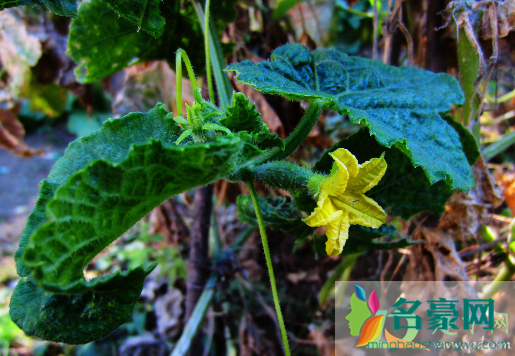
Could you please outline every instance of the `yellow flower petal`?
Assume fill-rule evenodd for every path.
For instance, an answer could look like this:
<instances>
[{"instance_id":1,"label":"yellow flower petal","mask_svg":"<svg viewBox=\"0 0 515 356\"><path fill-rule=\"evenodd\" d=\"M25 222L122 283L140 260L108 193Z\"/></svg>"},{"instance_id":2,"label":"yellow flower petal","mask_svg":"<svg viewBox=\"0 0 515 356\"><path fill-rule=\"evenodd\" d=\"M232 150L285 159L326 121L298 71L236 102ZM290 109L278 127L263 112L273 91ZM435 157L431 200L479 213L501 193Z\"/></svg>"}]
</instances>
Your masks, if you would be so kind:
<instances>
[{"instance_id":1,"label":"yellow flower petal","mask_svg":"<svg viewBox=\"0 0 515 356\"><path fill-rule=\"evenodd\" d=\"M364 226L376 228L380 227L385 221L387 216L383 209L372 199L362 194L353 194L347 192L337 197L329 197L333 205L335 210L344 210L348 215L350 224L358 224Z\"/></svg>"},{"instance_id":2,"label":"yellow flower petal","mask_svg":"<svg viewBox=\"0 0 515 356\"><path fill-rule=\"evenodd\" d=\"M338 165L336 171L333 166L332 174L328 175L330 176L324 180L321 186L319 194L323 193L328 195L332 195L336 196L342 194L345 190L347 186L347 183L349 179L349 174L346 167ZM320 194L320 199L322 196Z\"/></svg>"},{"instance_id":3,"label":"yellow flower petal","mask_svg":"<svg viewBox=\"0 0 515 356\"><path fill-rule=\"evenodd\" d=\"M348 171L350 180L358 174L359 166L358 162L355 156L346 149L340 148L330 154L341 169L341 165L345 166Z\"/></svg>"},{"instance_id":4,"label":"yellow flower petal","mask_svg":"<svg viewBox=\"0 0 515 356\"><path fill-rule=\"evenodd\" d=\"M377 185L384 175L386 171L387 167L386 161L382 158L374 158L362 164L355 178L349 181L347 185L347 191L351 191L357 193L364 193L368 191L372 188Z\"/></svg>"},{"instance_id":5,"label":"yellow flower petal","mask_svg":"<svg viewBox=\"0 0 515 356\"><path fill-rule=\"evenodd\" d=\"M338 212L334 207L330 200L328 198L324 199L319 199L317 203L318 207L315 209L311 215L303 220L308 226L315 227L326 225L330 221L336 217L332 215Z\"/></svg>"},{"instance_id":6,"label":"yellow flower petal","mask_svg":"<svg viewBox=\"0 0 515 356\"><path fill-rule=\"evenodd\" d=\"M355 157L347 149L339 149L330 154L335 161L328 177L324 178L318 175L316 181L320 188L316 196L318 198L317 207L309 217L303 220L308 225L312 227L327 225L326 235L328 239L326 245L326 253L334 256L341 253L348 237L350 224L356 224L376 228L380 227L385 221L387 216L383 209L372 199L366 197L363 193L376 186L385 173L387 167L384 158L375 158L360 165Z\"/></svg>"},{"instance_id":7,"label":"yellow flower petal","mask_svg":"<svg viewBox=\"0 0 515 356\"><path fill-rule=\"evenodd\" d=\"M326 243L326 251L328 255L333 256L339 255L342 251L345 244L348 238L348 233L350 225L349 220L347 215L340 210L336 213L332 215L336 217L336 214L338 214L337 218L333 219L327 225L327 230L326 234L328 239Z\"/></svg>"}]
</instances>

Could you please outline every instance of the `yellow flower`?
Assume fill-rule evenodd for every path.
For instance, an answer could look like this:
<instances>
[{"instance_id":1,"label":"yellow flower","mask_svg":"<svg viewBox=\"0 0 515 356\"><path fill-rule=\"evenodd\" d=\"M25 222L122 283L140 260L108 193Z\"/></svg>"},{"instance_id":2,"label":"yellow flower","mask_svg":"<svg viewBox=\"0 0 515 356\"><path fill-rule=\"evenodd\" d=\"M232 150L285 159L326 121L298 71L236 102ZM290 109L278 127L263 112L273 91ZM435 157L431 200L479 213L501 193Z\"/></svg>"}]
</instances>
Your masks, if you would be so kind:
<instances>
[{"instance_id":1,"label":"yellow flower","mask_svg":"<svg viewBox=\"0 0 515 356\"><path fill-rule=\"evenodd\" d=\"M387 165L383 157L375 158L360 165L355 156L345 149L338 149L330 154L334 161L331 172L328 177L317 175L310 181L311 185L320 185L316 195L317 201L317 207L309 217L303 220L307 225L314 227L326 225L328 229L326 233L328 240L326 244L326 252L330 255L334 256L341 253L348 237L348 231L351 223L374 228L380 227L386 221L386 212L373 200L364 195L367 191L376 186L385 173Z\"/></svg>"}]
</instances>

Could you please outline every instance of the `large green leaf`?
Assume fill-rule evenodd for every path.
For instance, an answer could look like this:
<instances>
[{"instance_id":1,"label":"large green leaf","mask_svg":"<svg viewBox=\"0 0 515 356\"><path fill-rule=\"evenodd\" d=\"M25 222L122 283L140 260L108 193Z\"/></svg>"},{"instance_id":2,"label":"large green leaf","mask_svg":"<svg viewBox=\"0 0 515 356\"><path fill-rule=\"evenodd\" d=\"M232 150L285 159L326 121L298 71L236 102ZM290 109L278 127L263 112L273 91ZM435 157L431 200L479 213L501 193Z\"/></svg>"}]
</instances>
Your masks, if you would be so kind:
<instances>
[{"instance_id":1,"label":"large green leaf","mask_svg":"<svg viewBox=\"0 0 515 356\"><path fill-rule=\"evenodd\" d=\"M326 108L337 110L340 114L347 114L352 122L366 125L381 145L389 148L395 146L409 157L414 166L421 166L429 180L433 184L443 179L451 188L457 188L468 191L474 184L474 179L457 132L438 113L449 111L451 104L463 104L463 95L456 80L447 74L438 74L409 67L397 68L364 58L349 56L336 50L318 49L310 53L308 49L299 44L289 44L278 48L273 52L271 60L255 64L247 60L230 66L225 70L236 71L238 80L253 87L266 94L278 94L293 100L300 100L320 98L324 100Z\"/></svg>"},{"instance_id":2,"label":"large green leaf","mask_svg":"<svg viewBox=\"0 0 515 356\"><path fill-rule=\"evenodd\" d=\"M177 0L160 2L159 12L166 23L160 30L161 36L156 38L138 29L136 24L103 5L99 0L93 0L89 2L84 2L79 6L79 17L71 22L68 44L68 53L77 63L76 73L78 80L85 83L97 81L139 61L162 60L167 60L174 69L175 65L175 54L178 48L184 49L188 54L192 64L199 76L202 72L204 67L204 43L201 28L194 10L191 6L187 6L181 11ZM213 0L211 6L234 6L234 2L221 0ZM154 14L158 10L152 7ZM187 37L183 34L187 31Z\"/></svg>"},{"instance_id":3,"label":"large green leaf","mask_svg":"<svg viewBox=\"0 0 515 356\"><path fill-rule=\"evenodd\" d=\"M111 8L120 16L128 20L134 24L140 29L158 38L162 34L165 24L165 20L160 14L159 7L161 0L147 0L143 1L137 0L99 0L103 3ZM10 7L25 5L44 5L57 15L76 18L78 14L77 7L77 0L0 0L0 10ZM93 27L93 22L89 24Z\"/></svg>"},{"instance_id":4,"label":"large green leaf","mask_svg":"<svg viewBox=\"0 0 515 356\"><path fill-rule=\"evenodd\" d=\"M361 163L381 155L385 151L385 159L388 166L385 174L377 186L366 194L384 208L389 208L392 213L406 219L422 211L430 211L439 216L444 210L446 202L453 192L445 183L441 181L431 185L420 167L415 168L403 152L394 147L387 149L379 145L375 139L371 137L366 128L362 128L360 131L337 143L325 152L314 168L315 171L328 174L334 161L329 153L339 148L345 148L352 152Z\"/></svg>"},{"instance_id":5,"label":"large green leaf","mask_svg":"<svg viewBox=\"0 0 515 356\"><path fill-rule=\"evenodd\" d=\"M159 6L161 2L160 0L147 0L143 1L139 0L100 0L110 7L120 16L130 21L139 27L138 28L158 38L163 32L165 24L165 19L160 15Z\"/></svg>"},{"instance_id":6,"label":"large green leaf","mask_svg":"<svg viewBox=\"0 0 515 356\"><path fill-rule=\"evenodd\" d=\"M147 269L136 269L133 273L133 277L123 280L124 287L105 292L95 292L91 291L81 294L57 294L45 291L37 286L31 277L24 277L18 283L11 298L10 307L10 318L29 336L36 337L55 342L61 342L69 344L82 344L106 337L114 330L130 319L136 302L139 298L142 290L144 277L152 270L154 265Z\"/></svg>"},{"instance_id":7,"label":"large green leaf","mask_svg":"<svg viewBox=\"0 0 515 356\"><path fill-rule=\"evenodd\" d=\"M0 10L11 7L26 5L43 5L50 9L54 13L61 16L76 17L77 15L77 0L0 0Z\"/></svg>"},{"instance_id":8,"label":"large green leaf","mask_svg":"<svg viewBox=\"0 0 515 356\"><path fill-rule=\"evenodd\" d=\"M139 294L144 279L153 267L145 269L141 267L122 273L117 273L85 281L82 271L98 253L166 198L196 186L207 184L221 177L237 164L245 142L246 134L229 135L208 143L177 146L175 142L182 130L164 109L162 103L147 113L132 113L120 119L108 120L101 129L70 144L62 158L57 161L47 180L42 182L40 195L21 237L19 249L15 254L18 272L23 278L16 297L30 290L34 304L23 312L24 299L12 297L11 308L15 322L29 334L61 342L75 343L78 337L83 342L91 341L98 336L72 334L65 327L53 329L44 325L49 315L64 315L77 309L80 294L90 301L78 306L86 309L71 323L76 331L96 327L104 336L130 317L130 311L112 320L95 313L111 306L132 309L124 304L138 299L130 296ZM53 297L59 298L63 313L42 308L41 305L53 305ZM34 281L46 291L34 290ZM66 296L51 293L67 293ZM109 300L108 295L117 297Z\"/></svg>"},{"instance_id":9,"label":"large green leaf","mask_svg":"<svg viewBox=\"0 0 515 356\"><path fill-rule=\"evenodd\" d=\"M23 262L32 270L34 278L46 289L61 292L81 292L96 287L100 281L96 279L86 282L82 271L95 256L119 236L167 198L191 188L207 184L223 176L236 165L244 143L239 136L226 136L212 143L166 147L157 139L144 144L132 146L124 160L118 164L102 159L93 162L70 177L68 181L56 190L46 209L48 219L31 236L24 253Z\"/></svg>"}]
</instances>

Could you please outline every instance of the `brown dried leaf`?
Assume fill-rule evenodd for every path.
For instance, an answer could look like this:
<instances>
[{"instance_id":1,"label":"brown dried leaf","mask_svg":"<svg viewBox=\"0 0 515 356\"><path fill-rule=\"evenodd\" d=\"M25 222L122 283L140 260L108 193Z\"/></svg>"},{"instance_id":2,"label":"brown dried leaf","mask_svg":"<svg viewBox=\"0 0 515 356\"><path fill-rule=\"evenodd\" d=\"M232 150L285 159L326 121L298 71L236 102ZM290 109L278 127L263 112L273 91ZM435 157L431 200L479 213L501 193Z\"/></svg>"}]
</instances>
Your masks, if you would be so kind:
<instances>
[{"instance_id":1,"label":"brown dried leaf","mask_svg":"<svg viewBox=\"0 0 515 356\"><path fill-rule=\"evenodd\" d=\"M261 332L250 316L244 315L241 320L239 332L240 340L240 348L239 352L240 356L276 356L274 344L263 336Z\"/></svg>"},{"instance_id":2,"label":"brown dried leaf","mask_svg":"<svg viewBox=\"0 0 515 356\"><path fill-rule=\"evenodd\" d=\"M150 221L149 234L152 235L158 234L164 236L168 242L172 244L172 246L177 246L181 243L185 243L184 239L190 235L189 229L183 220L182 216L178 213L173 201L169 200L166 200L159 206L150 213Z\"/></svg>"},{"instance_id":3,"label":"brown dried leaf","mask_svg":"<svg viewBox=\"0 0 515 356\"><path fill-rule=\"evenodd\" d=\"M467 194L463 192L455 192L447 202L446 209L441 218L438 226L443 230L447 230L454 238L463 240L474 236L481 225L485 222L488 217L488 209L495 208L499 206L503 201L486 166L481 156L472 167L476 183L476 186Z\"/></svg>"},{"instance_id":4,"label":"brown dried leaf","mask_svg":"<svg viewBox=\"0 0 515 356\"><path fill-rule=\"evenodd\" d=\"M166 294L156 298L154 305L155 307L155 313L158 333L162 336L165 336L169 338L175 338L181 330L181 322L183 311L181 305L184 299L183 294L178 290L168 285L168 290Z\"/></svg>"},{"instance_id":5,"label":"brown dried leaf","mask_svg":"<svg viewBox=\"0 0 515 356\"><path fill-rule=\"evenodd\" d=\"M0 101L8 102L17 98L22 85L26 82L31 67L36 64L42 53L41 44L38 38L34 35L29 33L25 22L22 20L23 14L16 9L6 9L0 12L0 60L1 66L7 74L7 82L0 81Z\"/></svg>"},{"instance_id":6,"label":"brown dried leaf","mask_svg":"<svg viewBox=\"0 0 515 356\"><path fill-rule=\"evenodd\" d=\"M456 250L453 238L449 233L441 229L435 222L434 216L428 214L424 214L420 217L420 221L413 221L414 227L411 235L413 240L422 240L423 242L411 247L411 251L410 260L404 280L409 281L446 281L450 280L461 281L467 281L468 277L462 261Z\"/></svg>"},{"instance_id":7,"label":"brown dried leaf","mask_svg":"<svg viewBox=\"0 0 515 356\"><path fill-rule=\"evenodd\" d=\"M154 107L156 102L162 102L167 110L177 112L175 106L175 92L176 80L175 73L165 61L155 61L135 65L124 70L124 74L121 84L112 85L115 92L112 109L116 116L121 116L131 112L140 111L145 112ZM191 87L187 78L183 78L182 89L183 87L183 101L190 104L193 100L193 95L191 91Z\"/></svg>"},{"instance_id":8,"label":"brown dried leaf","mask_svg":"<svg viewBox=\"0 0 515 356\"><path fill-rule=\"evenodd\" d=\"M515 215L515 166L510 164L505 172L501 167L497 167L493 174L493 176L497 182L501 189L503 197L505 198L506 203L510 209L513 215Z\"/></svg>"},{"instance_id":9,"label":"brown dried leaf","mask_svg":"<svg viewBox=\"0 0 515 356\"><path fill-rule=\"evenodd\" d=\"M319 356L335 356L335 346L333 341L328 339L324 334L324 330L313 325L310 325L309 328L310 332L309 336L315 343L319 352Z\"/></svg>"},{"instance_id":10,"label":"brown dried leaf","mask_svg":"<svg viewBox=\"0 0 515 356\"><path fill-rule=\"evenodd\" d=\"M456 250L453 237L436 225L436 218L429 214L421 216L420 221L413 222L415 225L412 235L412 240L422 240L423 242L411 247L411 253L406 273L403 280L406 281L434 281L441 282L441 290L447 290L450 296L463 298L476 297L476 293L471 285L460 284L455 288L447 288L443 283L446 281L469 281L464 264ZM400 288L411 296L415 296L421 300L429 300L443 295L435 295L436 291L426 287L422 283L418 285L419 290L413 290L413 285L408 284Z\"/></svg>"},{"instance_id":11,"label":"brown dried leaf","mask_svg":"<svg viewBox=\"0 0 515 356\"><path fill-rule=\"evenodd\" d=\"M44 150L31 149L22 141L25 133L23 127L12 112L0 108L0 148L4 148L8 150L12 153L22 157L29 157L42 154Z\"/></svg>"},{"instance_id":12,"label":"brown dried leaf","mask_svg":"<svg viewBox=\"0 0 515 356\"><path fill-rule=\"evenodd\" d=\"M498 37L506 37L510 31L515 30L515 1L505 1L503 2L496 2L497 16L498 29L497 33ZM489 11L485 11L483 15L482 29L484 38L488 39L492 39L493 35L491 20L490 16Z\"/></svg>"},{"instance_id":13,"label":"brown dried leaf","mask_svg":"<svg viewBox=\"0 0 515 356\"><path fill-rule=\"evenodd\" d=\"M297 38L302 40L302 33L305 32L312 40L315 44L321 44L327 41L330 31L331 22L324 19L330 19L333 11L334 3L330 1L319 1L311 3L311 2L306 1L304 2L300 2L288 11L288 15L290 16Z\"/></svg>"}]
</instances>

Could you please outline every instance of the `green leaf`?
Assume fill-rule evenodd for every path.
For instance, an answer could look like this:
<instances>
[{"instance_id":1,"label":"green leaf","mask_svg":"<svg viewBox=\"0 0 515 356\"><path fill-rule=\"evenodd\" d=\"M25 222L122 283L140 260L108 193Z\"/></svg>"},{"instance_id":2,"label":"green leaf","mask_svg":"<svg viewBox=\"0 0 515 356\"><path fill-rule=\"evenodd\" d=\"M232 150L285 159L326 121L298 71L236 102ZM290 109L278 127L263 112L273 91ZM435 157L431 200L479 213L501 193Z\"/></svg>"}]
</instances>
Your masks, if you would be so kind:
<instances>
[{"instance_id":1,"label":"green leaf","mask_svg":"<svg viewBox=\"0 0 515 356\"><path fill-rule=\"evenodd\" d=\"M110 162L105 159L96 160L74 174L61 186L57 188L52 199L48 202L46 210L48 218L31 236L24 253L23 263L30 268L36 281L46 290L59 292L76 293L98 288L99 283L104 284L100 279L84 280L83 270L96 255L134 224L169 197L195 187L208 184L224 175L234 168L242 151L244 141L238 136L225 136L214 142L182 146L164 146L160 140L153 140L144 144L132 146L124 160L119 163Z\"/></svg>"},{"instance_id":2,"label":"green leaf","mask_svg":"<svg viewBox=\"0 0 515 356\"><path fill-rule=\"evenodd\" d=\"M273 14L273 19L276 20L280 19L283 16L292 8L296 6L299 3L303 1L304 0L278 0L277 3L277 7L274 9Z\"/></svg>"},{"instance_id":3,"label":"green leaf","mask_svg":"<svg viewBox=\"0 0 515 356\"><path fill-rule=\"evenodd\" d=\"M140 29L155 37L161 36L163 32L165 24L165 19L160 15L159 6L161 2L160 0L148 0L144 1L138 0L100 0L114 10L118 15L134 23Z\"/></svg>"},{"instance_id":4,"label":"green leaf","mask_svg":"<svg viewBox=\"0 0 515 356\"><path fill-rule=\"evenodd\" d=\"M79 65L75 70L78 80L85 83L97 81L122 69L132 63L144 58L159 41L144 32L137 32L137 26L130 21L119 17L116 13L97 0L89 2L82 2L79 8L79 17L73 20L70 26L70 32L68 42L68 53Z\"/></svg>"},{"instance_id":5,"label":"green leaf","mask_svg":"<svg viewBox=\"0 0 515 356\"><path fill-rule=\"evenodd\" d=\"M125 272L99 277L86 282L82 271L98 253L165 199L188 189L214 181L239 164L238 160L247 138L245 134L229 135L212 142L178 146L173 144L182 131L159 103L155 108L147 113L132 113L122 118L106 121L101 129L70 144L62 158L57 161L47 180L42 182L39 198L24 230L15 257L18 272L23 278L19 293L12 300L16 322L26 333L56 341L74 343L92 341L89 335L79 335L81 330L96 326L104 336L128 318L126 313L112 320L100 317L100 312L111 305L116 311L117 303L128 303L138 298L124 299L123 295L139 294L144 279L153 267L145 269L141 267ZM50 315L68 318L66 310L76 310L78 294L91 299L91 304L84 306L85 312L71 322L68 332L65 327L53 329L43 321ZM20 297L30 289L34 300L33 309L25 311L19 309L27 302ZM56 298L62 302L62 309L50 310L40 307L48 301L50 306ZM34 281L46 291L35 291ZM92 320L100 324L90 325L89 313L93 313ZM68 321L57 320L53 323L68 325Z\"/></svg>"},{"instance_id":6,"label":"green leaf","mask_svg":"<svg viewBox=\"0 0 515 356\"><path fill-rule=\"evenodd\" d=\"M171 119L167 117L168 113L162 104L158 104L155 108L147 113L131 113L119 119L105 121L101 130L72 142L66 150L64 156L58 160L50 172L47 180L41 181L41 187L35 209L29 216L26 226L22 233L18 250L15 254L16 267L19 275L23 277L27 276L31 273L24 265L21 259L24 248L28 241L30 236L41 224L47 220L46 206L53 196L58 187L65 184L74 174L80 171L87 165L97 160L102 159L115 164L120 163L125 159L133 144L140 145L147 143L151 139L160 140L164 146L174 146L176 140L182 132L179 126Z\"/></svg>"},{"instance_id":7,"label":"green leaf","mask_svg":"<svg viewBox=\"0 0 515 356\"><path fill-rule=\"evenodd\" d=\"M57 15L71 17L77 17L77 0L0 0L0 10L11 7L26 5L42 5L48 8Z\"/></svg>"},{"instance_id":8,"label":"green leaf","mask_svg":"<svg viewBox=\"0 0 515 356\"><path fill-rule=\"evenodd\" d=\"M160 14L159 7L161 0L148 0L144 1L136 0L99 0L103 3L111 8L120 16L135 24L138 28L143 30L158 38L162 33L165 25L165 19ZM77 0L0 0L0 10L10 7L25 5L36 5L40 4L45 6L58 15L76 18L78 14L77 7ZM93 27L94 22L89 24Z\"/></svg>"},{"instance_id":9,"label":"green leaf","mask_svg":"<svg viewBox=\"0 0 515 356\"><path fill-rule=\"evenodd\" d=\"M228 128L233 132L245 131L251 134L253 138L250 142L261 149L266 149L274 147L278 147L282 150L284 150L285 144L281 138L275 134L270 133L269 129L265 122L261 119L261 113L257 111L255 103L250 104L250 100L242 93L238 93L234 92L232 98L231 104L227 108L224 117L220 119L220 123Z\"/></svg>"},{"instance_id":10,"label":"green leaf","mask_svg":"<svg viewBox=\"0 0 515 356\"><path fill-rule=\"evenodd\" d=\"M305 238L313 233L315 229L305 224L302 220L301 214L297 211L293 202L287 198L281 197L274 199L269 199L259 196L258 198L265 225L275 229L279 229L300 239ZM256 216L250 195L240 195L237 199L238 216L241 221L250 225L258 226Z\"/></svg>"},{"instance_id":11,"label":"green leaf","mask_svg":"<svg viewBox=\"0 0 515 356\"><path fill-rule=\"evenodd\" d=\"M82 2L79 8L79 17L71 22L68 44L68 53L79 66L75 71L79 81L85 83L95 82L116 72L128 66L141 61L165 60L175 69L175 53L179 47L184 49L188 54L197 75L202 75L205 66L204 59L204 44L202 31L193 7L187 4L182 12L177 0L160 2L159 10L166 23L161 30L162 34L158 39L142 31L138 31L138 26L133 22L123 17L119 17L117 13L104 5L98 0L93 0L89 2ZM220 5L230 6L232 1L213 0L211 6L215 8ZM157 13L155 8L152 13L155 19ZM186 28L188 35L183 36ZM213 15L213 21L218 19Z\"/></svg>"},{"instance_id":12,"label":"green leaf","mask_svg":"<svg viewBox=\"0 0 515 356\"><path fill-rule=\"evenodd\" d=\"M474 165L480 155L479 147L475 138L473 134L466 128L460 123L453 119L453 117L449 114L441 114L442 118L450 125L456 130L460 137L460 141L470 166Z\"/></svg>"},{"instance_id":13,"label":"green leaf","mask_svg":"<svg viewBox=\"0 0 515 356\"><path fill-rule=\"evenodd\" d=\"M125 287L106 292L89 292L82 294L55 294L39 288L30 277L22 278L17 285L10 300L10 318L29 336L36 337L55 342L63 342L69 344L82 344L106 337L114 330L130 318L135 304L140 296L143 285L143 279L154 267L146 270L138 269L136 273L141 274L124 282Z\"/></svg>"},{"instance_id":14,"label":"green leaf","mask_svg":"<svg viewBox=\"0 0 515 356\"><path fill-rule=\"evenodd\" d=\"M342 114L347 114L352 122L364 124L381 145L389 148L395 146L409 157L414 166L421 166L430 182L435 183L443 179L450 187L468 191L474 184L474 179L457 132L438 114L449 111L451 104L463 104L463 95L456 80L447 74L437 74L409 67L397 68L364 58L349 56L336 50L318 49L310 53L308 49L299 44L289 44L278 48L273 52L271 60L255 64L247 60L230 66L225 70L236 71L238 80L253 87L266 94L278 94L293 100L312 100L318 98L324 99L326 108L335 110Z\"/></svg>"},{"instance_id":15,"label":"green leaf","mask_svg":"<svg viewBox=\"0 0 515 356\"><path fill-rule=\"evenodd\" d=\"M366 194L384 208L389 208L392 213L406 219L422 211L430 211L439 216L445 210L445 203L452 194L452 190L442 181L431 185L420 167L415 168L406 156L398 149L394 147L387 149L378 144L376 140L369 134L367 128L362 128L360 131L337 143L332 148L328 149L314 167L314 171L329 174L334 160L328 154L339 148L345 148L352 152L361 163L381 155L385 151L385 159L388 166L385 174L377 186L372 189Z\"/></svg>"}]
</instances>

